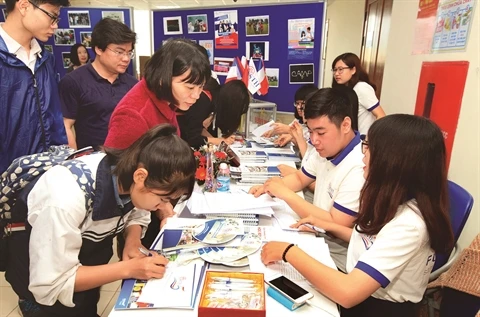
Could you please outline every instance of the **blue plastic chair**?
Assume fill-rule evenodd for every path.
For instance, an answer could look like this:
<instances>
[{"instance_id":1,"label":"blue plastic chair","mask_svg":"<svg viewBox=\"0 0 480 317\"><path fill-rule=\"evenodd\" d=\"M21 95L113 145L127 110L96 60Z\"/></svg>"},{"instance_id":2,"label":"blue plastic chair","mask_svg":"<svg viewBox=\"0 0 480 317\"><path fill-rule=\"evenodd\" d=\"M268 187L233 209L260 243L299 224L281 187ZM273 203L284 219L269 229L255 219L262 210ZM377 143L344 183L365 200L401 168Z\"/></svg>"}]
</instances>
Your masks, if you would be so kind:
<instances>
[{"instance_id":1,"label":"blue plastic chair","mask_svg":"<svg viewBox=\"0 0 480 317\"><path fill-rule=\"evenodd\" d=\"M455 244L451 254L437 254L435 264L429 278L429 282L433 281L439 277L443 272L447 271L460 255L460 250L457 243L459 237L463 229L472 209L474 201L473 197L463 188L452 181L448 181L448 188L450 205L449 209L450 219L454 236L454 240ZM427 289L423 298L427 301L428 309L428 313L429 317L434 317L435 315L434 311L440 309L438 303L434 301L433 294L437 289Z\"/></svg>"},{"instance_id":2,"label":"blue plastic chair","mask_svg":"<svg viewBox=\"0 0 480 317\"><path fill-rule=\"evenodd\" d=\"M474 201L473 197L463 188L452 181L448 181L448 188L450 205L449 210L450 219L454 236L454 240L455 244L454 248L450 254L437 254L435 263L430 276L430 281L435 280L439 275L447 270L459 255L460 251L458 247L457 242L472 209Z\"/></svg>"}]
</instances>

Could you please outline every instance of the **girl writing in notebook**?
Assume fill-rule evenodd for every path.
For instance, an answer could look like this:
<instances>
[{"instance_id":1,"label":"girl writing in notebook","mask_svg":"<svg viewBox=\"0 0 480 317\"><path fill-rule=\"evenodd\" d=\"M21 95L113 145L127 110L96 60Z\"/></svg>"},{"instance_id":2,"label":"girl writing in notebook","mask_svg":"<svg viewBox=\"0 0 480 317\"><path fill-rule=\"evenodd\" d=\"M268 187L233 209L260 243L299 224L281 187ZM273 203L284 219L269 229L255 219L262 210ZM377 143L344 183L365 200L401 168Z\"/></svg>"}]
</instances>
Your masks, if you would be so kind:
<instances>
[{"instance_id":1,"label":"girl writing in notebook","mask_svg":"<svg viewBox=\"0 0 480 317\"><path fill-rule=\"evenodd\" d=\"M115 281L129 278L144 279L163 278L168 260L154 252L146 257L141 251L144 247L140 241L150 220L150 212L159 208L183 195L189 196L193 190L196 164L191 148L176 133L175 127L164 123L148 131L125 150L115 150L107 148L101 152L77 158L90 170L93 184L87 183L93 190L93 210L87 211L85 194L68 168L57 164L40 176L28 195L28 224L32 230L15 232L10 238L9 259L5 277L19 297L19 306L24 316L33 317L87 317L97 316L97 303L100 293L100 286ZM123 261L111 263L113 237L125 231L125 246Z\"/></svg>"},{"instance_id":2,"label":"girl writing in notebook","mask_svg":"<svg viewBox=\"0 0 480 317\"><path fill-rule=\"evenodd\" d=\"M303 228L306 223L325 229L329 233L349 242L345 274L316 261L295 245L282 242L269 242L262 249L262 261L266 264L281 260L289 262L319 291L342 306L342 316L386 316L393 317L414 316L414 305L422 299L434 262L436 252L449 253L453 245L453 237L448 214L446 151L442 133L436 124L426 118L397 113L378 120L371 127L367 136L363 137L361 149L364 154L364 176L366 180L360 196L360 208L354 228L350 228L309 216L299 221L294 227Z\"/></svg>"}]
</instances>

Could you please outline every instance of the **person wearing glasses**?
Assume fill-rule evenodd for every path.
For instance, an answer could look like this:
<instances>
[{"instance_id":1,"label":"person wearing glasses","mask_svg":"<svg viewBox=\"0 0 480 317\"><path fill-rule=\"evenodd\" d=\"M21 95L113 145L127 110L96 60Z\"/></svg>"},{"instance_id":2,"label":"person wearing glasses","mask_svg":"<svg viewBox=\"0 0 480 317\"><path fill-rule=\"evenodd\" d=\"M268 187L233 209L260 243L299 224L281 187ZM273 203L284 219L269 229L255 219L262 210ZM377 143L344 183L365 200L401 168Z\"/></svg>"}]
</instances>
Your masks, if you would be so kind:
<instances>
[{"instance_id":1,"label":"person wearing glasses","mask_svg":"<svg viewBox=\"0 0 480 317\"><path fill-rule=\"evenodd\" d=\"M352 228L357 218L360 192L364 182L360 134L352 128L353 111L349 99L342 91L331 88L322 88L306 100L304 114L310 136L310 142L317 152L306 161L302 168L294 173L281 178L271 178L262 185L252 187L249 192L257 197L264 193L272 195L285 201L297 215L303 218L311 215L346 228ZM336 265L342 272L346 272L346 260L348 243L333 235L324 235L325 241L329 246L330 253ZM308 202L295 193L301 190L315 182L313 204Z\"/></svg>"},{"instance_id":2,"label":"person wearing glasses","mask_svg":"<svg viewBox=\"0 0 480 317\"><path fill-rule=\"evenodd\" d=\"M435 253L450 253L454 243L448 210L446 151L443 135L439 127L428 118L404 114L392 114L374 122L360 145L353 150L363 155L365 183L360 196L360 208L353 228L313 215L300 220L291 227L303 229L307 223L321 228L348 243L347 272L343 273L326 266L312 258L298 247L285 242L269 242L263 248L261 257L264 264L282 260L289 263L296 269L321 293L341 305L341 316L398 317L415 316L415 304L422 300L435 260Z\"/></svg>"},{"instance_id":3,"label":"person wearing glasses","mask_svg":"<svg viewBox=\"0 0 480 317\"><path fill-rule=\"evenodd\" d=\"M375 94L375 86L369 79L369 77L365 70L362 68L360 60L357 55L350 53L345 53L336 57L332 63L332 68L333 78L332 87L343 85L350 87L356 92L359 101L358 116L359 130L361 134L366 134L369 128L375 120L384 117L385 113L378 100Z\"/></svg>"},{"instance_id":4,"label":"person wearing glasses","mask_svg":"<svg viewBox=\"0 0 480 317\"><path fill-rule=\"evenodd\" d=\"M92 189L93 206L87 205L84 190L80 189L79 184L72 176L82 176L79 172L75 173L64 166L56 165L40 176L34 185L23 189L28 191L28 199L22 198L23 211L31 230L14 232L9 238L9 255L5 277L20 298L19 306L24 317L97 317L97 303L99 299L101 286L115 281L131 278L138 279L163 278L168 260L154 252L145 254L141 251L151 246L141 244L141 239L150 220L150 212L182 196L189 197L194 189L196 164L192 149L176 133L176 128L168 124L162 124L151 129L125 150L104 148L102 152L95 153L78 158L76 165L83 163L85 169L91 171L91 175L84 184ZM112 243L115 236L123 231L126 237L124 261L108 263L112 256Z\"/></svg>"},{"instance_id":5,"label":"person wearing glasses","mask_svg":"<svg viewBox=\"0 0 480 317\"><path fill-rule=\"evenodd\" d=\"M108 131L108 125L111 116L116 106L125 95L138 81L126 71L131 61L134 57L134 46L136 39L136 35L127 25L112 19L107 18L98 22L93 29L91 44L96 56L94 61L83 66L68 74L60 81L59 90L65 127L70 147L78 149L88 146L98 147L104 144Z\"/></svg>"},{"instance_id":6,"label":"person wearing glasses","mask_svg":"<svg viewBox=\"0 0 480 317\"><path fill-rule=\"evenodd\" d=\"M46 42L54 33L58 26L60 7L70 5L68 0L43 0L39 3L35 0L5 0L7 17L5 23L0 24L0 147L0 174L4 172L14 159L21 156L46 151L50 145L59 145L67 143L58 94L54 56L39 42Z\"/></svg>"}]
</instances>

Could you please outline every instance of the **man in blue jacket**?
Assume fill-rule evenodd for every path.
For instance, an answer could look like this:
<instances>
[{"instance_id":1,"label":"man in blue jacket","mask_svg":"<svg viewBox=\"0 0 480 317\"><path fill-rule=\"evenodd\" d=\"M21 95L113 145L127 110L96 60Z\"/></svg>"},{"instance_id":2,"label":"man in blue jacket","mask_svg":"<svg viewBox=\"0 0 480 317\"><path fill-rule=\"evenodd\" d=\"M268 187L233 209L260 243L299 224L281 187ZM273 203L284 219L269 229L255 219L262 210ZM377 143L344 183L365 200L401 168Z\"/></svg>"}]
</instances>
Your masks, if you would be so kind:
<instances>
[{"instance_id":1,"label":"man in blue jacket","mask_svg":"<svg viewBox=\"0 0 480 317\"><path fill-rule=\"evenodd\" d=\"M5 0L8 17L5 23L0 24L0 173L3 173L16 157L44 151L51 145L67 144L65 130L60 106L53 55L44 49L37 40L44 42L53 35L58 26L60 7L69 5L69 0Z\"/></svg>"}]
</instances>

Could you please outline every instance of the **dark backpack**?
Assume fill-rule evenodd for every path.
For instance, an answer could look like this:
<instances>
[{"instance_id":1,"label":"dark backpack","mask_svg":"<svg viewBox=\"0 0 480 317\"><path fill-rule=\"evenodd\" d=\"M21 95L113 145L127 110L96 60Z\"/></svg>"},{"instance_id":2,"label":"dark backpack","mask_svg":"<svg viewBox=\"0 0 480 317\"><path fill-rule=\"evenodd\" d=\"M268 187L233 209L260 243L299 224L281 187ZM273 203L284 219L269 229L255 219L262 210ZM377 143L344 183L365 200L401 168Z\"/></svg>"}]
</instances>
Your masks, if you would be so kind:
<instances>
[{"instance_id":1,"label":"dark backpack","mask_svg":"<svg viewBox=\"0 0 480 317\"><path fill-rule=\"evenodd\" d=\"M5 172L0 176L0 271L5 271L7 262L8 248L8 239L11 234L16 231L26 230L28 226L27 218L28 212L26 201L29 193L42 174L54 166L59 165L67 167L74 176L79 186L85 194L85 207L88 215L93 210L94 182L90 170L84 163L74 158L92 153L93 149L90 147L76 151L68 147L69 146L51 146L48 151L44 152L20 157L14 160Z\"/></svg>"}]
</instances>

